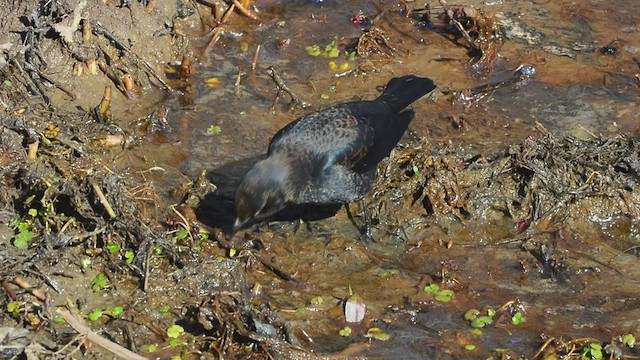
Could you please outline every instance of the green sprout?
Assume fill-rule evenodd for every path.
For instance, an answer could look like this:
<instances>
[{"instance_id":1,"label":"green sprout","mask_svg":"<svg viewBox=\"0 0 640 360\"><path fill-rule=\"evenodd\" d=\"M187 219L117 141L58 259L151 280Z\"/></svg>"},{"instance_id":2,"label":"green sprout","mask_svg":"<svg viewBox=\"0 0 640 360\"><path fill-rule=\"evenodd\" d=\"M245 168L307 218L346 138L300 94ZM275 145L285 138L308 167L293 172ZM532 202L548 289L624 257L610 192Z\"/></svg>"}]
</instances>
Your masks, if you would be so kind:
<instances>
[{"instance_id":1,"label":"green sprout","mask_svg":"<svg viewBox=\"0 0 640 360\"><path fill-rule=\"evenodd\" d=\"M343 337L347 337L351 335L352 329L350 327L346 326L344 328L339 331L339 335Z\"/></svg>"},{"instance_id":2,"label":"green sprout","mask_svg":"<svg viewBox=\"0 0 640 360\"><path fill-rule=\"evenodd\" d=\"M636 340L634 336L631 334L627 334L623 335L621 340L623 344L631 348L633 348L635 345Z\"/></svg>"},{"instance_id":3,"label":"green sprout","mask_svg":"<svg viewBox=\"0 0 640 360\"><path fill-rule=\"evenodd\" d=\"M478 317L472 320L471 322L471 326L475 328L481 328L492 323L493 321L492 317L488 316L478 316Z\"/></svg>"},{"instance_id":4,"label":"green sprout","mask_svg":"<svg viewBox=\"0 0 640 360\"><path fill-rule=\"evenodd\" d=\"M335 58L340 55L340 51L337 46L337 42L334 40L326 45L323 51L320 46L316 44L304 47L308 55L316 57L321 56L327 58Z\"/></svg>"},{"instance_id":5,"label":"green sprout","mask_svg":"<svg viewBox=\"0 0 640 360\"><path fill-rule=\"evenodd\" d=\"M131 250L127 250L124 254L125 261L127 264L131 264L134 262L135 258L135 253Z\"/></svg>"},{"instance_id":6,"label":"green sprout","mask_svg":"<svg viewBox=\"0 0 640 360\"><path fill-rule=\"evenodd\" d=\"M31 229L32 222L30 220L22 221L16 219L11 223L11 227L17 229L18 233L15 238L13 243L15 247L21 250L27 250L31 244L34 235ZM34 209L30 209L30 211Z\"/></svg>"},{"instance_id":7,"label":"green sprout","mask_svg":"<svg viewBox=\"0 0 640 360\"><path fill-rule=\"evenodd\" d=\"M594 343L588 343L583 347L582 352L582 359L592 359L596 360L603 359L602 347L600 344Z\"/></svg>"},{"instance_id":8,"label":"green sprout","mask_svg":"<svg viewBox=\"0 0 640 360\"><path fill-rule=\"evenodd\" d=\"M7 312L11 313L15 318L19 317L20 308L26 304L23 302L16 301L12 301L7 304Z\"/></svg>"},{"instance_id":9,"label":"green sprout","mask_svg":"<svg viewBox=\"0 0 640 360\"><path fill-rule=\"evenodd\" d=\"M167 329L167 336L170 338L175 339L179 337L184 331L184 329L182 326L178 325L173 325Z\"/></svg>"},{"instance_id":10,"label":"green sprout","mask_svg":"<svg viewBox=\"0 0 640 360\"><path fill-rule=\"evenodd\" d=\"M449 302L452 298L454 294L455 293L451 290L443 289L441 290L439 286L436 284L432 284L425 286L423 290L425 293L429 293L434 294L434 298L436 301L443 302Z\"/></svg>"},{"instance_id":11,"label":"green sprout","mask_svg":"<svg viewBox=\"0 0 640 360\"><path fill-rule=\"evenodd\" d=\"M313 45L312 45L305 47L305 49L308 55L313 56L319 56L321 53L322 52L319 46L320 45L315 44Z\"/></svg>"},{"instance_id":12,"label":"green sprout","mask_svg":"<svg viewBox=\"0 0 640 360\"><path fill-rule=\"evenodd\" d=\"M524 315L520 312L517 312L512 316L511 320L513 325L521 325L525 320L526 319Z\"/></svg>"},{"instance_id":13,"label":"green sprout","mask_svg":"<svg viewBox=\"0 0 640 360\"><path fill-rule=\"evenodd\" d=\"M189 232L187 230L183 229L176 231L176 239L178 240L182 240L186 238L189 234Z\"/></svg>"},{"instance_id":14,"label":"green sprout","mask_svg":"<svg viewBox=\"0 0 640 360\"><path fill-rule=\"evenodd\" d=\"M115 318L122 314L124 311L123 307L119 306L117 306L115 307L109 311L105 312L106 314L111 316L111 317Z\"/></svg>"},{"instance_id":15,"label":"green sprout","mask_svg":"<svg viewBox=\"0 0 640 360\"><path fill-rule=\"evenodd\" d=\"M467 311L464 316L465 320L469 320L470 321L475 319L480 315L480 311L476 309L471 309Z\"/></svg>"},{"instance_id":16,"label":"green sprout","mask_svg":"<svg viewBox=\"0 0 640 360\"><path fill-rule=\"evenodd\" d=\"M440 290L440 287L436 284L432 284L425 286L423 290L426 293L431 293L435 294L436 292Z\"/></svg>"},{"instance_id":17,"label":"green sprout","mask_svg":"<svg viewBox=\"0 0 640 360\"><path fill-rule=\"evenodd\" d=\"M103 273L98 273L92 280L91 288L93 292L98 292L103 289L109 286L109 281L105 274Z\"/></svg>"},{"instance_id":18,"label":"green sprout","mask_svg":"<svg viewBox=\"0 0 640 360\"><path fill-rule=\"evenodd\" d=\"M213 135L217 135L221 133L221 127L218 125L211 125L206 129L207 134Z\"/></svg>"},{"instance_id":19,"label":"green sprout","mask_svg":"<svg viewBox=\"0 0 640 360\"><path fill-rule=\"evenodd\" d=\"M117 253L120 251L120 245L114 242L109 242L106 246L107 250L112 254Z\"/></svg>"},{"instance_id":20,"label":"green sprout","mask_svg":"<svg viewBox=\"0 0 640 360\"><path fill-rule=\"evenodd\" d=\"M88 320L92 321L90 322L95 322L103 315L103 311L99 309L89 313L87 316Z\"/></svg>"}]
</instances>

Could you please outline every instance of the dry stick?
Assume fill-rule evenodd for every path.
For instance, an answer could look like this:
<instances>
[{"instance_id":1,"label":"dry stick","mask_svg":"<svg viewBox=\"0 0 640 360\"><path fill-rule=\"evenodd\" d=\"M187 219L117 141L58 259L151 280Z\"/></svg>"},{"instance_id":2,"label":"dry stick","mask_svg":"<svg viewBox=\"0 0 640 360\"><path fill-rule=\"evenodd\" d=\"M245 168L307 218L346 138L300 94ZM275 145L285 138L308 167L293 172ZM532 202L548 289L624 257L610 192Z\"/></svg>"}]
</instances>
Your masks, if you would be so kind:
<instances>
[{"instance_id":1,"label":"dry stick","mask_svg":"<svg viewBox=\"0 0 640 360\"><path fill-rule=\"evenodd\" d=\"M479 47L469 34L464 28L462 24L454 18L453 12L449 8L445 0L438 0L445 10L446 13L456 27L462 34L465 39L474 50L482 51Z\"/></svg>"},{"instance_id":2,"label":"dry stick","mask_svg":"<svg viewBox=\"0 0 640 360\"><path fill-rule=\"evenodd\" d=\"M57 313L64 318L65 321L77 332L82 335L86 336L87 339L109 351L115 355L124 359L135 360L145 360L148 359L135 353L97 334L75 317L67 309L58 308Z\"/></svg>"},{"instance_id":3,"label":"dry stick","mask_svg":"<svg viewBox=\"0 0 640 360\"><path fill-rule=\"evenodd\" d=\"M104 194L100 188L97 184L92 182L91 185L96 194L98 198L100 203L102 204L105 209L105 210L112 219L117 217L113 209L106 198Z\"/></svg>"},{"instance_id":4,"label":"dry stick","mask_svg":"<svg viewBox=\"0 0 640 360\"><path fill-rule=\"evenodd\" d=\"M246 8L237 0L233 0L233 5L235 5L242 14L248 17L253 20L258 20L258 16L252 11Z\"/></svg>"}]
</instances>

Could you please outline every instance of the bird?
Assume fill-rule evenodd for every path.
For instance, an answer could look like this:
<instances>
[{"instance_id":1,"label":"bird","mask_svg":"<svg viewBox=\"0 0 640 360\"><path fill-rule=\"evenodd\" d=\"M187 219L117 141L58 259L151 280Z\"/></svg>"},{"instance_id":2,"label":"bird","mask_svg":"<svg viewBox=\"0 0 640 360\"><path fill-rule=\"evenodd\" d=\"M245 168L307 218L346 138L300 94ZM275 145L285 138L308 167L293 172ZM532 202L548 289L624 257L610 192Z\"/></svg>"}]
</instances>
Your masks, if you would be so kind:
<instances>
[{"instance_id":1,"label":"bird","mask_svg":"<svg viewBox=\"0 0 640 360\"><path fill-rule=\"evenodd\" d=\"M266 157L254 164L244 176L236 189L234 203L236 218L233 227L234 233L249 224L265 220L291 205L317 205L346 204L363 199L371 189L377 175L378 163L387 157L400 140L414 116L414 111L409 106L424 95L433 91L436 87L431 79L413 75L391 78L380 96L373 100L363 100L341 103L306 115L288 124L275 133L270 142Z\"/></svg>"}]
</instances>

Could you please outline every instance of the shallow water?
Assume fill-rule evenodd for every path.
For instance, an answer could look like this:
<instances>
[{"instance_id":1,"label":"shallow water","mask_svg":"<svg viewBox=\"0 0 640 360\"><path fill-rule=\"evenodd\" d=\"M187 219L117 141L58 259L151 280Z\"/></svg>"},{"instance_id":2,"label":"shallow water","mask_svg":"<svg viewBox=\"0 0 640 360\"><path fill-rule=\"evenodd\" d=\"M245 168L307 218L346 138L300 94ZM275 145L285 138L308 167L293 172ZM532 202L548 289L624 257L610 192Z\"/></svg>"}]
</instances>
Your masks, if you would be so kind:
<instances>
[{"instance_id":1,"label":"shallow water","mask_svg":"<svg viewBox=\"0 0 640 360\"><path fill-rule=\"evenodd\" d=\"M266 150L270 137L283 125L310 111L357 98L374 98L390 77L411 73L433 78L441 91L414 104L416 115L411 127L414 136L429 138L434 147L455 143L461 152L491 153L539 134L535 128L537 122L553 133L587 139L621 133L636 137L639 130L638 94L640 9L624 1L579 1L468 1L477 8L497 13L499 23L510 29L492 71L475 72L465 49L446 39L441 32L418 25L415 19L405 17L395 2L374 3L326 1L322 6L302 0L291 2L257 1L261 21L237 20L227 25L228 31L207 54L197 53L199 64L190 94L166 100L173 131L159 136L138 151L152 156L160 148L164 155L160 163L195 177L204 169L220 190L226 211L231 211L229 199L239 178ZM552 278L536 268L532 255L520 242L496 244L500 240L518 237L510 221L437 222L426 216L427 225L401 239L378 231L376 243L364 244L342 210L337 216L314 223L315 232L300 231L294 236L260 235L279 267L306 283L305 289L295 290L269 273L254 273L252 281L263 284L269 303L294 325L296 336L306 339L305 345L321 353L339 352L370 358L437 359L486 357L495 350L532 357L547 337L611 339L626 333L639 334L640 276L636 251L621 252L638 246L638 219L591 219L601 224L600 232L570 223L555 234L556 249L571 270L565 277ZM361 10L372 19L383 9L390 9L376 25L383 29L398 55L370 55L368 59L327 59L308 55L304 47L315 44L323 47L335 39L341 49L362 33L361 27L348 21ZM368 310L365 327L355 329L350 338L337 335L344 325L334 311L350 287L364 299ZM468 102L451 93L509 79L521 63L534 66L537 75L526 81L509 83ZM289 110L287 94L274 104L277 88L264 69L273 65L288 86L311 106ZM495 324L475 334L463 316L468 309L498 308L510 304L495 315ZM422 287L435 281L455 292L451 302L441 303L424 294ZM377 71L339 77L328 66L330 60L355 68L366 64ZM234 216L226 212L210 213L200 212L200 221L215 225ZM364 332L374 325L392 336L387 342L365 339ZM511 325L511 314L521 309L528 319L520 326ZM602 55L600 49L617 38L617 55ZM261 48L255 72L250 68L258 44ZM426 217L421 208L411 208L409 217ZM311 299L320 296L326 301L321 305L310 305ZM211 87L204 80L217 77L219 84ZM220 134L206 132L210 126L220 126ZM307 306L307 312L287 312L301 306ZM435 1L431 3L433 13L441 9ZM210 34L203 34L201 46L209 40ZM354 344L370 344L357 349L348 347Z\"/></svg>"}]
</instances>

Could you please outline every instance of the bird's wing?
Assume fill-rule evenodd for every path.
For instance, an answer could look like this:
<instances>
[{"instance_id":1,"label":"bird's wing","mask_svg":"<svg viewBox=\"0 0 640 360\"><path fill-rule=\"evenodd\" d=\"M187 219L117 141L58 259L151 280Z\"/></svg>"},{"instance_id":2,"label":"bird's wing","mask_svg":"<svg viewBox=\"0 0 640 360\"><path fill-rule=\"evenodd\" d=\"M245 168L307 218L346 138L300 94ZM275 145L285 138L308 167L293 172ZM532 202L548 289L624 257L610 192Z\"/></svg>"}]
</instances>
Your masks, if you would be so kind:
<instances>
[{"instance_id":1,"label":"bird's wing","mask_svg":"<svg viewBox=\"0 0 640 360\"><path fill-rule=\"evenodd\" d=\"M310 114L289 124L275 134L269 147L269 154L278 151L300 151L321 159L324 166L338 164L350 167L366 155L373 145L375 130L370 126L370 122L367 116L354 117L347 108L336 106L317 113Z\"/></svg>"}]
</instances>

